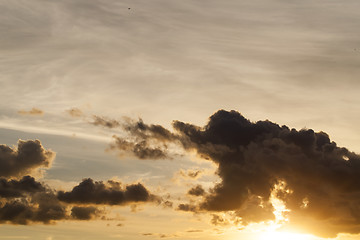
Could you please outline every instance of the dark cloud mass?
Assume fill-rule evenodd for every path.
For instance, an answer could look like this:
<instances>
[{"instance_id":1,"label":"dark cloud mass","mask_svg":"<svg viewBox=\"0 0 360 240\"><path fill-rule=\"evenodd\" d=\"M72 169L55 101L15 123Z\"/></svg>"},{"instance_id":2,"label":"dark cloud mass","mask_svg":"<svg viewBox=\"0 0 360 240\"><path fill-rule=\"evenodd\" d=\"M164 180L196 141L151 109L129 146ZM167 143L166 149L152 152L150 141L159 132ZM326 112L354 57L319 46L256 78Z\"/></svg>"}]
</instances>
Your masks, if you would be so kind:
<instances>
[{"instance_id":1,"label":"dark cloud mass","mask_svg":"<svg viewBox=\"0 0 360 240\"><path fill-rule=\"evenodd\" d=\"M121 186L121 183L114 181L109 180L105 183L101 181L95 183L92 179L88 178L83 180L80 184L76 186L70 192L58 191L58 197L61 201L69 203L86 204L95 204L118 205L123 205L136 202L144 202L155 201L156 199L155 195L150 194L148 190L140 183L136 184L128 185L124 187Z\"/></svg>"},{"instance_id":2,"label":"dark cloud mass","mask_svg":"<svg viewBox=\"0 0 360 240\"><path fill-rule=\"evenodd\" d=\"M67 218L66 206L62 205L56 197L52 192L48 190L45 191L33 193L28 192L25 196L24 194L21 198L8 199L7 201L1 201L0 208L0 223L5 223L20 224L25 225L34 222L41 222L47 224L54 222L52 221L62 220Z\"/></svg>"},{"instance_id":3,"label":"dark cloud mass","mask_svg":"<svg viewBox=\"0 0 360 240\"><path fill-rule=\"evenodd\" d=\"M127 129L129 133L136 136L137 141L146 140L153 140L166 143L173 142L180 143L185 150L196 151L200 157L215 162L218 166L217 173L222 181L215 185L208 194L204 194L202 202L196 206L181 203L177 209L187 211L235 211L243 224L274 219L273 208L270 202L271 193L276 189L277 197L282 200L290 211L288 215L290 225L320 236L332 237L341 232L352 233L360 233L360 156L342 147L338 147L325 132L315 132L309 129L296 130L268 121L251 122L236 111L228 111L220 110L211 116L208 123L203 127L178 121L172 122L176 133L171 133L161 127L152 128L139 121Z\"/></svg>"},{"instance_id":4,"label":"dark cloud mass","mask_svg":"<svg viewBox=\"0 0 360 240\"><path fill-rule=\"evenodd\" d=\"M21 197L28 193L42 192L46 189L45 188L42 184L38 182L32 177L28 176L24 176L21 180L9 180L2 178L0 178L0 197L5 198L14 198Z\"/></svg>"},{"instance_id":5,"label":"dark cloud mass","mask_svg":"<svg viewBox=\"0 0 360 240\"><path fill-rule=\"evenodd\" d=\"M19 140L17 149L12 148L6 145L0 145L0 177L14 177L23 176L32 172L38 168L46 168L50 167L52 162L55 157L55 153L53 151L44 149L39 140L29 140L27 141Z\"/></svg>"}]
</instances>

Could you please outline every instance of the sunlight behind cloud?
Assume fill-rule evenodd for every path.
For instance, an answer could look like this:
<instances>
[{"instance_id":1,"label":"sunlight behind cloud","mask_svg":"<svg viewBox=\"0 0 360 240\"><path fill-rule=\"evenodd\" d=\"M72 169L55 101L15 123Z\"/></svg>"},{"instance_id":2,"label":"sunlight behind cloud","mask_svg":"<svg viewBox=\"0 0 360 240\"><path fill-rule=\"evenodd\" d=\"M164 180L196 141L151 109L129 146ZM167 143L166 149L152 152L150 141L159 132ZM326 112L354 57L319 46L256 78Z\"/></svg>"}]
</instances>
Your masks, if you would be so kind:
<instances>
[{"instance_id":1,"label":"sunlight behind cloud","mask_svg":"<svg viewBox=\"0 0 360 240\"><path fill-rule=\"evenodd\" d=\"M296 233L284 232L269 231L262 233L259 238L259 240L312 240L311 236L309 235L298 234Z\"/></svg>"}]
</instances>

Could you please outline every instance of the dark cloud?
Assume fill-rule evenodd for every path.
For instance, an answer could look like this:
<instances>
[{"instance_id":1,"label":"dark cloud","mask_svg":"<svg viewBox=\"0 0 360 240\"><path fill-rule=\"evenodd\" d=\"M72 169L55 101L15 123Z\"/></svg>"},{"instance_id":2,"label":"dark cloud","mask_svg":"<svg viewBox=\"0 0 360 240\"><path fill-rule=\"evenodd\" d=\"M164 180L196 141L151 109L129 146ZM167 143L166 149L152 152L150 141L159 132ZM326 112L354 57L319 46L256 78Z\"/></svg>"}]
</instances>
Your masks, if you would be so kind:
<instances>
[{"instance_id":1,"label":"dark cloud","mask_svg":"<svg viewBox=\"0 0 360 240\"><path fill-rule=\"evenodd\" d=\"M189 195L197 196L201 196L205 195L205 191L201 185L197 185L196 187L191 188L188 192Z\"/></svg>"},{"instance_id":2,"label":"dark cloud","mask_svg":"<svg viewBox=\"0 0 360 240\"><path fill-rule=\"evenodd\" d=\"M140 159L161 159L170 158L167 154L164 149L164 147L151 147L148 142L144 140L140 142L131 142L119 137L115 136L114 135L115 142L110 145L110 149L116 149L121 151L122 152L127 152L132 153L132 154Z\"/></svg>"},{"instance_id":3,"label":"dark cloud","mask_svg":"<svg viewBox=\"0 0 360 240\"><path fill-rule=\"evenodd\" d=\"M127 118L125 118L125 122L121 123L122 129L129 135L125 137L114 136L115 142L110 145L110 149L118 150L122 153L131 153L140 159L150 159L154 160L159 159L171 159L168 153L168 148L167 143L175 141L176 137L170 131L159 125L150 125L146 124L140 119L137 121Z\"/></svg>"},{"instance_id":4,"label":"dark cloud","mask_svg":"<svg viewBox=\"0 0 360 240\"><path fill-rule=\"evenodd\" d=\"M82 111L80 109L76 108L72 108L65 111L71 116L74 117L82 117L84 115Z\"/></svg>"},{"instance_id":5,"label":"dark cloud","mask_svg":"<svg viewBox=\"0 0 360 240\"><path fill-rule=\"evenodd\" d=\"M120 126L120 122L116 121L118 120L110 119L108 118L95 115L93 115L93 121L91 122L90 123L96 126L101 126L109 128L115 128Z\"/></svg>"},{"instance_id":6,"label":"dark cloud","mask_svg":"<svg viewBox=\"0 0 360 240\"><path fill-rule=\"evenodd\" d=\"M180 143L185 150L197 152L201 158L215 162L218 167L217 173L222 180L204 195L201 203L195 206L190 204L180 204L177 210L190 211L235 211L243 224L274 219L273 207L270 201L271 194L276 190L277 197L281 199L289 210L288 217L290 226L295 226L321 236L332 237L341 232L348 233L360 233L360 184L360 156L342 147L338 147L325 132L315 132L310 129L297 130L282 126L267 120L255 122L250 121L237 112L220 110L210 117L209 122L203 127L178 121L173 121L174 133L162 130L160 136L153 134L152 128L134 125L130 132L134 132L140 142L142 135L146 141L152 141Z\"/></svg>"},{"instance_id":7,"label":"dark cloud","mask_svg":"<svg viewBox=\"0 0 360 240\"><path fill-rule=\"evenodd\" d=\"M45 191L45 187L40 183L35 181L36 180L32 177L28 176L24 176L21 180L9 180L2 178L0 178L0 197L3 198L15 198L22 197L29 193L41 192Z\"/></svg>"},{"instance_id":8,"label":"dark cloud","mask_svg":"<svg viewBox=\"0 0 360 240\"><path fill-rule=\"evenodd\" d=\"M19 110L18 113L18 114L25 115L36 116L40 116L44 115L44 112L41 110L37 108L32 108L31 110L27 111L23 110Z\"/></svg>"},{"instance_id":9,"label":"dark cloud","mask_svg":"<svg viewBox=\"0 0 360 240\"><path fill-rule=\"evenodd\" d=\"M136 184L128 185L124 187L121 186L121 183L109 180L107 183L101 182L103 181L95 182L89 178L83 180L80 184L76 186L70 192L58 191L58 199L64 202L70 203L85 204L95 204L118 205L123 205L138 202L148 202L157 200L157 197L149 193L149 191L140 183Z\"/></svg>"},{"instance_id":10,"label":"dark cloud","mask_svg":"<svg viewBox=\"0 0 360 240\"><path fill-rule=\"evenodd\" d=\"M19 140L17 149L12 148L6 145L0 145L0 176L5 177L9 177L13 176L15 177L19 176L23 176L32 172L38 168L46 168L50 167L52 162L55 157L55 153L53 151L44 149L39 140L29 140L27 141Z\"/></svg>"},{"instance_id":11,"label":"dark cloud","mask_svg":"<svg viewBox=\"0 0 360 240\"><path fill-rule=\"evenodd\" d=\"M91 207L87 207L75 206L71 209L71 215L74 219L81 220L90 220L94 218L99 214L99 210L95 207L89 206Z\"/></svg>"},{"instance_id":12,"label":"dark cloud","mask_svg":"<svg viewBox=\"0 0 360 240\"><path fill-rule=\"evenodd\" d=\"M185 204L181 203L183 204L179 204L177 208L177 210L182 211L191 212L195 212L195 213L199 211L198 207L192 204Z\"/></svg>"},{"instance_id":13,"label":"dark cloud","mask_svg":"<svg viewBox=\"0 0 360 240\"><path fill-rule=\"evenodd\" d=\"M338 147L335 142L330 141L329 136L323 132L316 133L310 129L303 129L299 131L267 121L260 121L253 123L237 112L233 111L229 112L221 110L211 116L207 125L201 128L193 125L175 121L174 127L183 139L182 143L185 149L194 149L202 156L218 164L218 173L222 181L213 188L200 205L200 209L216 211L238 210L238 214L245 222L272 219L271 209L269 201L271 193L280 183L284 182L287 189L278 189L279 195L290 212L288 216L291 224L321 236L334 236L340 232L360 232L360 219L356 209L359 204L360 188L360 157L344 148ZM262 204L251 201L256 198L261 199ZM316 229L309 222L315 223ZM305 199L309 204L304 206ZM257 215L252 216L255 211ZM257 216L262 216L258 220Z\"/></svg>"},{"instance_id":14,"label":"dark cloud","mask_svg":"<svg viewBox=\"0 0 360 240\"><path fill-rule=\"evenodd\" d=\"M52 192L40 192L34 194L29 198L19 198L11 200L1 203L0 212L0 223L5 223L20 224L25 225L34 222L40 222L48 224L54 221L66 219L66 207L59 202L56 197Z\"/></svg>"}]
</instances>

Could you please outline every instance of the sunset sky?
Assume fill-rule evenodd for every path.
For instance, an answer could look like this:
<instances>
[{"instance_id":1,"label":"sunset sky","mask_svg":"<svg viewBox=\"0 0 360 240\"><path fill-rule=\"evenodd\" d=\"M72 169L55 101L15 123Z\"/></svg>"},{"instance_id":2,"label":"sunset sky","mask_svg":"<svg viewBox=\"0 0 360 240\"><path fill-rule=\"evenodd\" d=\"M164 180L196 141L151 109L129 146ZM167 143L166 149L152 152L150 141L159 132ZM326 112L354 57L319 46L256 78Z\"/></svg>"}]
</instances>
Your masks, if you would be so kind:
<instances>
[{"instance_id":1,"label":"sunset sky","mask_svg":"<svg viewBox=\"0 0 360 240\"><path fill-rule=\"evenodd\" d=\"M75 239L94 240L102 239L151 240L155 239L244 240L360 240L360 80L360 0L354 0L137 0L0 0L0 239L31 239L56 240Z\"/></svg>"}]
</instances>

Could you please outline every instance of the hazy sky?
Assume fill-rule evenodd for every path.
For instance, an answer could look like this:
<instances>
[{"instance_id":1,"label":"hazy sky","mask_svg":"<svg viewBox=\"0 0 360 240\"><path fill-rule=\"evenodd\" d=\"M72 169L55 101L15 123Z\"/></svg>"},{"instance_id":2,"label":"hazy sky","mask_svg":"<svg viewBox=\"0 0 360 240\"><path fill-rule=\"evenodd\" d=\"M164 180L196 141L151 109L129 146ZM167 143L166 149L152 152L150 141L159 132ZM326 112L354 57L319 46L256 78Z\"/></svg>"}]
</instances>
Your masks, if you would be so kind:
<instances>
[{"instance_id":1,"label":"hazy sky","mask_svg":"<svg viewBox=\"0 0 360 240\"><path fill-rule=\"evenodd\" d=\"M222 239L271 240L274 230L313 235L292 235L295 240L317 240L327 237L342 239L360 239L360 179L360 127L358 123L360 116L360 33L360 2L356 0L229 0L223 1L199 0L0 0L0 141L0 227L0 239L154 239L167 238L190 239ZM281 239L281 235L274 235L273 239Z\"/></svg>"}]
</instances>

